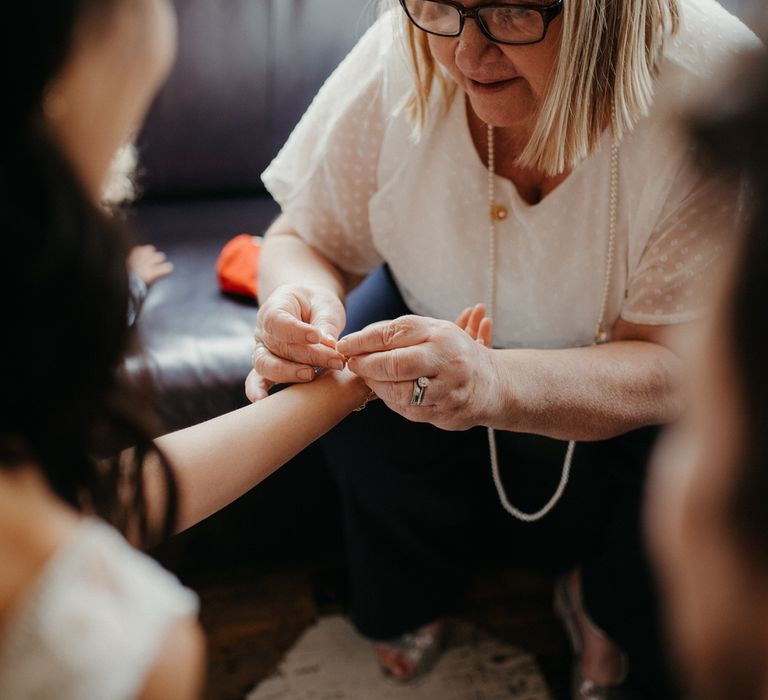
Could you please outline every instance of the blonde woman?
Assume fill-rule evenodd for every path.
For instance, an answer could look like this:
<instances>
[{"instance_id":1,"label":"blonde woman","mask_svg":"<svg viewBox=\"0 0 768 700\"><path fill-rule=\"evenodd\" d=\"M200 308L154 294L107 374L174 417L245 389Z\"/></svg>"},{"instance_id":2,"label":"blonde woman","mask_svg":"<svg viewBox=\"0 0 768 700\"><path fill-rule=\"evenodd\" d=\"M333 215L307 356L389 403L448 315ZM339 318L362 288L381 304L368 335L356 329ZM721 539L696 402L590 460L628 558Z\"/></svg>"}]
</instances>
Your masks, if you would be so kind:
<instances>
[{"instance_id":1,"label":"blonde woman","mask_svg":"<svg viewBox=\"0 0 768 700\"><path fill-rule=\"evenodd\" d=\"M387 3L380 19L332 75L263 179L284 212L267 233L263 256L254 368L245 385L251 399L260 399L271 382L312 382L314 366L341 367L344 360L383 401L346 421L324 442L343 493L352 584L352 617L363 634L382 642L376 647L384 670L399 679L415 678L436 656L442 625L470 552L491 542L516 562L533 554L553 568L581 564L559 587L557 601L577 651L574 695L581 698L614 697L627 676L656 699L667 694L651 587L639 534L639 506L653 427L673 421L684 402L676 383L677 358L664 342L664 329L699 317L706 308L706 288L733 211L702 177L686 166L687 146L664 121L662 105L706 82L734 50L758 44L753 34L713 0L569 0L479 3L471 0L403 0ZM449 323L461 309L483 300L495 325L493 348L473 342ZM364 328L381 317L396 320Z\"/></svg>"}]
</instances>

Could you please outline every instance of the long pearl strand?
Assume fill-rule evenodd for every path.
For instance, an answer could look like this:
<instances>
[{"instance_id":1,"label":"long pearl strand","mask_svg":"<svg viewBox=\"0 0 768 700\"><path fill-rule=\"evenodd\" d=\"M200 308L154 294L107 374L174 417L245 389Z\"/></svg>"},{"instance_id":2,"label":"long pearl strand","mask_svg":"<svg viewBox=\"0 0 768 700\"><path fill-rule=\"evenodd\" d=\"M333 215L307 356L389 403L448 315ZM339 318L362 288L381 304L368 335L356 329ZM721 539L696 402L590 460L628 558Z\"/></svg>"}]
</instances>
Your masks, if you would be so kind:
<instances>
[{"instance_id":1,"label":"long pearl strand","mask_svg":"<svg viewBox=\"0 0 768 700\"><path fill-rule=\"evenodd\" d=\"M611 152L611 165L609 211L609 229L603 290L599 316L592 345L603 344L609 340L605 326L605 322L613 276L618 208L619 176L619 144L614 140ZM526 513L510 503L500 477L497 445L494 429L489 427L487 431L492 475L500 502L505 511L522 522L531 523L541 520L554 508L561 498L568 484L576 442L571 440L568 445L559 483L553 495L543 507L534 513ZM495 317L497 283L497 243L496 222L505 218L504 210L495 204L495 158L494 129L492 125L487 124L487 158L489 225L489 270L488 311L491 318Z\"/></svg>"}]
</instances>

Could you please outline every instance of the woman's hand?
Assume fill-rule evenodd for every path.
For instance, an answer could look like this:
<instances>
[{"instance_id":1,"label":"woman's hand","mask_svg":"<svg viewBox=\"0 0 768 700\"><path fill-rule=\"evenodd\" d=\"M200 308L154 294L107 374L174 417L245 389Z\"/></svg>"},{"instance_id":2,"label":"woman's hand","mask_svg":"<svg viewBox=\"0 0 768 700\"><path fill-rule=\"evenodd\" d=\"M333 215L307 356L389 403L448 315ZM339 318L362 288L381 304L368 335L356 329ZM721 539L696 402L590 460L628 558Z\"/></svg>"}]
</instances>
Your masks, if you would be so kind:
<instances>
[{"instance_id":1,"label":"woman's hand","mask_svg":"<svg viewBox=\"0 0 768 700\"><path fill-rule=\"evenodd\" d=\"M475 340L487 347L492 347L493 323L491 317L485 317L485 304L478 304L473 307L467 307L459 316L456 321L456 325L468 334Z\"/></svg>"},{"instance_id":2,"label":"woman's hand","mask_svg":"<svg viewBox=\"0 0 768 700\"><path fill-rule=\"evenodd\" d=\"M268 389L274 384L310 382L314 379L316 366L340 370L344 368L344 359L335 348L337 338L345 324L345 311L342 303L336 295L327 289L319 286L293 286L285 285L277 288L260 306L254 335L256 344L253 356L253 368L246 380L246 394L252 402L266 397Z\"/></svg>"},{"instance_id":3,"label":"woman's hand","mask_svg":"<svg viewBox=\"0 0 768 700\"><path fill-rule=\"evenodd\" d=\"M456 323L411 315L374 325L341 339L337 345L338 351L348 358L348 367L365 380L366 384L393 410L408 419L417 422L427 422L446 430L462 430L486 423L486 418L498 410L497 392L498 382L490 344L491 320L484 317L484 309L481 305L464 311ZM416 378L427 376L430 382L424 394L423 404L416 406L410 404Z\"/></svg>"}]
</instances>

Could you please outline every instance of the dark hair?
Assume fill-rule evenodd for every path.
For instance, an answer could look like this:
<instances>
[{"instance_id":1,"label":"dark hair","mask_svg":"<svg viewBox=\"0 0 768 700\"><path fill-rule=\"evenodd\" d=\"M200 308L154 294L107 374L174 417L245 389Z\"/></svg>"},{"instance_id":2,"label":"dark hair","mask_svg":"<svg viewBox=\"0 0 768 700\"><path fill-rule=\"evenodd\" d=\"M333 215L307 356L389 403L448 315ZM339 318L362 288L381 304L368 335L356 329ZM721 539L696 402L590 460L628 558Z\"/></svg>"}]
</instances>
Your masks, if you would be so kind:
<instances>
[{"instance_id":1,"label":"dark hair","mask_svg":"<svg viewBox=\"0 0 768 700\"><path fill-rule=\"evenodd\" d=\"M166 480L164 521L159 528L149 527L142 476L145 457L156 450L149 438L136 387L121 381L121 365L131 339L127 321L129 293L126 265L130 242L126 231L91 202L72 167L50 136L43 113L45 89L67 58L74 31L86 14L112 4L103 0L40 0L17 5L23 16L5 34L0 50L5 73L10 73L0 132L0 229L4 264L0 280L0 323L3 330L0 345L0 384L4 396L0 408L0 469L31 463L41 470L52 490L77 510L91 509L146 546L172 530L176 511L176 488L168 463L157 453ZM102 459L104 447L128 439L137 447L127 456Z\"/></svg>"},{"instance_id":2,"label":"dark hair","mask_svg":"<svg viewBox=\"0 0 768 700\"><path fill-rule=\"evenodd\" d=\"M768 307L768 129L768 62L762 56L751 61L742 78L731 82L727 100L728 112L700 120L695 131L711 162L733 181L740 180L745 182L747 218L739 260L727 301L727 326L721 330L729 340L729 353L733 360L745 418L745 439L729 506L728 518L749 554L768 566L768 410L768 328L761 317Z\"/></svg>"}]
</instances>

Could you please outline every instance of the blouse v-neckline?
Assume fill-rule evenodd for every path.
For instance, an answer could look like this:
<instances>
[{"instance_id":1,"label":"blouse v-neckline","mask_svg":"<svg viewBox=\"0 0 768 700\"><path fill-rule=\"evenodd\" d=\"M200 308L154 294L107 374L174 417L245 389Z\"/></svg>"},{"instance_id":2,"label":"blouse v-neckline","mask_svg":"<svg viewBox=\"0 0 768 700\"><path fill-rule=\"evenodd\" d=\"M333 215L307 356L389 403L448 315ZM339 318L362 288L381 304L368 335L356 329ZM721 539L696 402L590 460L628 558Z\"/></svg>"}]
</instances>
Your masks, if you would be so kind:
<instances>
[{"instance_id":1,"label":"blouse v-neckline","mask_svg":"<svg viewBox=\"0 0 768 700\"><path fill-rule=\"evenodd\" d=\"M568 198L569 191L575 187L588 163L594 159L600 158L604 143L592 156L576 166L568 176L553 189L536 203L529 203L521 194L513 181L496 173L497 200L500 205L509 207L519 218L538 216L540 212L546 212L553 207L561 205L560 199ZM487 178L487 167L476 147L473 139L469 121L469 106L462 91L457 90L452 108L459 113L453 117L460 120L461 148L469 151L473 170L478 172L478 177Z\"/></svg>"}]
</instances>

